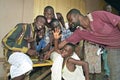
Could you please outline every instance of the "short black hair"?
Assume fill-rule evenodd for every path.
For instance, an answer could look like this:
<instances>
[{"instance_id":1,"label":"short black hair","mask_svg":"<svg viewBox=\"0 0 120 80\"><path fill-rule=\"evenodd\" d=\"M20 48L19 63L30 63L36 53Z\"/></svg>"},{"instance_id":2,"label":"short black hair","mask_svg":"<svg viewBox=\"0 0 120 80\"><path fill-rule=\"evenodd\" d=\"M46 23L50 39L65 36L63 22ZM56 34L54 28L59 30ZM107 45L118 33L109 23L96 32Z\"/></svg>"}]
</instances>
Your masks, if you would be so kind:
<instances>
[{"instance_id":1,"label":"short black hair","mask_svg":"<svg viewBox=\"0 0 120 80\"><path fill-rule=\"evenodd\" d=\"M50 23L50 25L53 31L56 27L60 27L61 29L60 23L58 19L53 18Z\"/></svg>"},{"instance_id":2,"label":"short black hair","mask_svg":"<svg viewBox=\"0 0 120 80\"><path fill-rule=\"evenodd\" d=\"M47 23L47 21L46 17L42 15L38 15L35 19L37 20L38 18L42 18L46 21L44 22Z\"/></svg>"},{"instance_id":3,"label":"short black hair","mask_svg":"<svg viewBox=\"0 0 120 80\"><path fill-rule=\"evenodd\" d=\"M68 43L64 46L68 46L67 45L71 47L73 52L75 51L75 45L71 43Z\"/></svg>"},{"instance_id":4,"label":"short black hair","mask_svg":"<svg viewBox=\"0 0 120 80\"><path fill-rule=\"evenodd\" d=\"M74 8L75 9L71 9L67 14L67 16L73 14L78 14L82 15L80 11L79 10Z\"/></svg>"},{"instance_id":5,"label":"short black hair","mask_svg":"<svg viewBox=\"0 0 120 80\"><path fill-rule=\"evenodd\" d=\"M48 10L49 9L53 10L54 13L54 8L51 6L47 6L44 8L44 12Z\"/></svg>"}]
</instances>

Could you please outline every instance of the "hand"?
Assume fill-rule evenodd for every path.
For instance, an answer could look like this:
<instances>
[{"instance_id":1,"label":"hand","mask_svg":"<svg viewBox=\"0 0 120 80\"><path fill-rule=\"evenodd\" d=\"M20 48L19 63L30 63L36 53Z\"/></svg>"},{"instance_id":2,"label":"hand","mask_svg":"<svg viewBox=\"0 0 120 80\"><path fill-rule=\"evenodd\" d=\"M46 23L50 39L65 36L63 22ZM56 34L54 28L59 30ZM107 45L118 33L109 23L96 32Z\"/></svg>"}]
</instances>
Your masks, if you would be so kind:
<instances>
[{"instance_id":1,"label":"hand","mask_svg":"<svg viewBox=\"0 0 120 80\"><path fill-rule=\"evenodd\" d=\"M25 37L24 39L29 43L35 41L32 37Z\"/></svg>"},{"instance_id":2,"label":"hand","mask_svg":"<svg viewBox=\"0 0 120 80\"><path fill-rule=\"evenodd\" d=\"M39 54L36 50L30 49L29 49L27 53L28 54L31 56L35 56Z\"/></svg>"},{"instance_id":3,"label":"hand","mask_svg":"<svg viewBox=\"0 0 120 80\"><path fill-rule=\"evenodd\" d=\"M46 52L44 56L45 61L46 60L50 58L50 53L48 52Z\"/></svg>"},{"instance_id":4,"label":"hand","mask_svg":"<svg viewBox=\"0 0 120 80\"><path fill-rule=\"evenodd\" d=\"M61 37L60 30L61 29L55 28L54 32L53 30L54 39L59 39Z\"/></svg>"}]
</instances>

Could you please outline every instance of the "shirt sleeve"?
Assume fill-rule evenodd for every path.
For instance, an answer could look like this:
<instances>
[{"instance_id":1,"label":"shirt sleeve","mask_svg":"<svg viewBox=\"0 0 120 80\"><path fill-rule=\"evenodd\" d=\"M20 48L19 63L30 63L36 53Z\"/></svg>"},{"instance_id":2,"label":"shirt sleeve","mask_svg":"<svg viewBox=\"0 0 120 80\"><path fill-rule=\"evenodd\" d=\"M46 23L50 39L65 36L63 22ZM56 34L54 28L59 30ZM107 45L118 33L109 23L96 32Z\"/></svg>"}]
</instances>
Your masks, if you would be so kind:
<instances>
[{"instance_id":1,"label":"shirt sleeve","mask_svg":"<svg viewBox=\"0 0 120 80\"><path fill-rule=\"evenodd\" d=\"M28 51L28 48L24 46L19 44L17 41L17 39L21 36L22 36L24 35L21 35L22 29L22 27L18 25L21 25L20 24L16 25L3 39L2 40L2 41L5 47L9 49L10 50L15 51L19 51L25 53Z\"/></svg>"},{"instance_id":2,"label":"shirt sleeve","mask_svg":"<svg viewBox=\"0 0 120 80\"><path fill-rule=\"evenodd\" d=\"M76 32L72 32L74 33L69 37L65 40L70 43L75 44L81 41L82 40L81 33L80 34L81 30L79 28L74 31Z\"/></svg>"}]
</instances>

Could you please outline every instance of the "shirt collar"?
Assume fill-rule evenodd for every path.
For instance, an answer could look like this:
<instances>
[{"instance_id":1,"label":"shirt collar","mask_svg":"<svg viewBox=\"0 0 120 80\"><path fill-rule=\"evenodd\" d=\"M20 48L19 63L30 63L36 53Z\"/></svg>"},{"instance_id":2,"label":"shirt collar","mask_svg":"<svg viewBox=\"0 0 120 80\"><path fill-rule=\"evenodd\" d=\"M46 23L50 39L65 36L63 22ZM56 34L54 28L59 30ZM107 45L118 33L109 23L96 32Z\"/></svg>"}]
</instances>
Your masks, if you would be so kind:
<instances>
[{"instance_id":1,"label":"shirt collar","mask_svg":"<svg viewBox=\"0 0 120 80\"><path fill-rule=\"evenodd\" d=\"M91 22L92 20L93 22L93 17L91 13L90 12L87 16Z\"/></svg>"}]
</instances>

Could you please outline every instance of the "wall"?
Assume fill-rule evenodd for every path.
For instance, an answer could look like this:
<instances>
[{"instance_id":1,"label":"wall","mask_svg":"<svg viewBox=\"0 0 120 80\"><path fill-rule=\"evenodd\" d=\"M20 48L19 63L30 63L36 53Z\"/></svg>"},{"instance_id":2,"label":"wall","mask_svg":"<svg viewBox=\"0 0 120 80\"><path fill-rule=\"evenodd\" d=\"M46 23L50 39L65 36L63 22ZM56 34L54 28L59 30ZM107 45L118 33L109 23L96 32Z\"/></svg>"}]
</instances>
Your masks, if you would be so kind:
<instances>
[{"instance_id":1,"label":"wall","mask_svg":"<svg viewBox=\"0 0 120 80\"><path fill-rule=\"evenodd\" d=\"M28 22L28 23L33 21L33 10L34 0L0 0L0 43L2 39L9 30L10 32L10 29L14 27L17 23L26 22L24 23ZM3 71L4 72L2 67L2 63L0 61L0 76L1 77L4 75ZM2 46L1 42L0 45L0 58L3 57ZM1 80L1 79L0 77L0 79Z\"/></svg>"},{"instance_id":2,"label":"wall","mask_svg":"<svg viewBox=\"0 0 120 80\"><path fill-rule=\"evenodd\" d=\"M104 0L86 0L86 12L89 13L96 10L103 10L103 6L106 4Z\"/></svg>"},{"instance_id":3,"label":"wall","mask_svg":"<svg viewBox=\"0 0 120 80\"><path fill-rule=\"evenodd\" d=\"M34 16L38 15L39 14L43 15L44 8L47 6L52 6L54 9L56 14L56 12L58 12L62 13L62 14L66 21L66 15L69 10L73 8L77 8L77 9L81 10L81 12L85 14L86 12L86 8L85 4L86 4L85 0L56 0L58 1L54 0L35 0L34 7Z\"/></svg>"}]
</instances>

